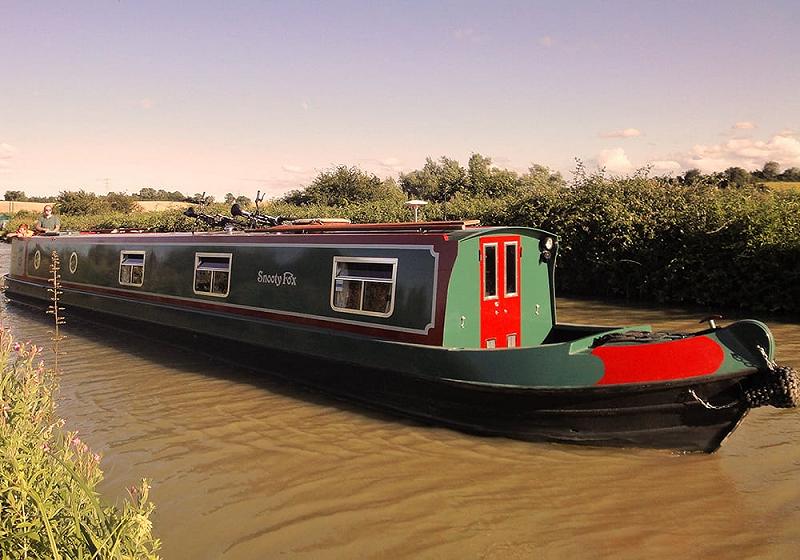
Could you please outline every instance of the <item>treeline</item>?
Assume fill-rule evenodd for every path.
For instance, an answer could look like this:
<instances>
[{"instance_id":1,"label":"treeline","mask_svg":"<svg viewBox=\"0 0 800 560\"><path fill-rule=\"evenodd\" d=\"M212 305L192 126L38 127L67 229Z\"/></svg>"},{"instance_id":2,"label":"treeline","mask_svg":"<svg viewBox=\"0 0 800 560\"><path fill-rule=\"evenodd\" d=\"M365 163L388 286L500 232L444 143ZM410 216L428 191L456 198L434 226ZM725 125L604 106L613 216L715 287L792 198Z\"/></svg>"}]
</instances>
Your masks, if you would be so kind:
<instances>
[{"instance_id":1,"label":"treeline","mask_svg":"<svg viewBox=\"0 0 800 560\"><path fill-rule=\"evenodd\" d=\"M760 170L748 171L740 167L730 167L722 171L704 175L697 169L691 169L671 180L678 184L690 186L701 184L723 188L728 187L742 187L777 182L800 182L800 167L791 167L781 171L780 163L768 160Z\"/></svg>"},{"instance_id":2,"label":"treeline","mask_svg":"<svg viewBox=\"0 0 800 560\"><path fill-rule=\"evenodd\" d=\"M533 164L523 173L494 166L490 158L476 153L471 156L464 167L455 159L443 157L437 159L427 158L424 166L420 169L400 174L398 178L382 178L353 166L340 165L320 173L305 187L292 191L279 200L286 203L299 206L316 205L338 206L382 200L421 199L430 202L447 202L459 196L476 197L502 197L521 194L543 187L565 187L570 186L561 174L541 165ZM765 183L778 182L800 182L800 168L792 167L782 171L778 162L766 162L761 170L748 171L740 167L731 167L723 171L705 174L694 168L676 176L653 176L654 180L675 186L720 188L757 186L766 187ZM650 168L644 168L633 174L638 177L651 177ZM577 162L575 174L585 173L582 162Z\"/></svg>"},{"instance_id":3,"label":"treeline","mask_svg":"<svg viewBox=\"0 0 800 560\"><path fill-rule=\"evenodd\" d=\"M157 189L146 187L139 190L141 191L132 194L109 192L108 195L127 197L133 200L154 201L187 201L191 199L179 191L168 191L164 189ZM4 194L4 200L11 201L49 203L57 203L59 196L27 196L25 192L21 190L6 190ZM85 192L84 188L77 191L62 191L62 194L66 192Z\"/></svg>"},{"instance_id":4,"label":"treeline","mask_svg":"<svg viewBox=\"0 0 800 560\"><path fill-rule=\"evenodd\" d=\"M429 202L445 202L457 196L479 196L500 197L528 191L543 186L564 186L565 182L561 174L540 165L533 165L523 174L493 166L491 159L480 154L472 154L465 168L456 160L445 157L435 160L428 157L422 169L400 174L399 179L389 178L384 179L355 167L340 165L322 172L307 186L289 193L280 200L285 203L300 206L314 205L343 206L353 203L387 200L403 202L409 198L425 200Z\"/></svg>"}]
</instances>

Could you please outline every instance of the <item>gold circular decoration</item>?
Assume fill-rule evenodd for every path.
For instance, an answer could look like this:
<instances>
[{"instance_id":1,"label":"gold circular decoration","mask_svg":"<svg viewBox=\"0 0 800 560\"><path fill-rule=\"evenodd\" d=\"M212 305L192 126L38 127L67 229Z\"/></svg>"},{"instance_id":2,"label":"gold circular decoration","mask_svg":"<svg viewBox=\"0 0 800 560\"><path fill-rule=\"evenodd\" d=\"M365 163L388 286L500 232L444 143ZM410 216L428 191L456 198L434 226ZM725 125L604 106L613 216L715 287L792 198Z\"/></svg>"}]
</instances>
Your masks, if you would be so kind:
<instances>
[{"instance_id":1,"label":"gold circular decoration","mask_svg":"<svg viewBox=\"0 0 800 560\"><path fill-rule=\"evenodd\" d=\"M41 264L41 254L39 250L37 250L34 255L33 262L34 269L38 270Z\"/></svg>"},{"instance_id":2,"label":"gold circular decoration","mask_svg":"<svg viewBox=\"0 0 800 560\"><path fill-rule=\"evenodd\" d=\"M75 251L70 256L69 263L69 267L70 273L75 274L76 271L78 266L78 257Z\"/></svg>"}]
</instances>

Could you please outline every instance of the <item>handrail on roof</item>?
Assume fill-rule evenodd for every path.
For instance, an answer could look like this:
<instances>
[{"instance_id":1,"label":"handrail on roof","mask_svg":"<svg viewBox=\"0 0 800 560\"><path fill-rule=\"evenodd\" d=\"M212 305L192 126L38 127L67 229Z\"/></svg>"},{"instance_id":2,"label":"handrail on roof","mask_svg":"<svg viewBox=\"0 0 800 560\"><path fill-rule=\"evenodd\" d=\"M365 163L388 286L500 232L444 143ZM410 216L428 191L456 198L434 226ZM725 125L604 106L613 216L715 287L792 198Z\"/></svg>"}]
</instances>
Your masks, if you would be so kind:
<instances>
[{"instance_id":1,"label":"handrail on roof","mask_svg":"<svg viewBox=\"0 0 800 560\"><path fill-rule=\"evenodd\" d=\"M303 233L308 232L346 232L350 231L369 232L446 232L476 227L480 225L480 220L459 220L457 221L410 222L384 223L366 223L362 224L342 223L285 224L258 231Z\"/></svg>"},{"instance_id":2,"label":"handrail on roof","mask_svg":"<svg viewBox=\"0 0 800 560\"><path fill-rule=\"evenodd\" d=\"M330 222L310 219L301 224L290 223L259 229L250 229L245 231L256 233L283 232L283 233L340 232L415 232L419 233L428 232L448 232L480 227L480 220L465 220L421 222L371 223L356 224L343 222ZM87 230L80 231L81 234L121 234L128 233L145 234L166 233L158 231L136 228L115 228L111 229L95 228Z\"/></svg>"}]
</instances>

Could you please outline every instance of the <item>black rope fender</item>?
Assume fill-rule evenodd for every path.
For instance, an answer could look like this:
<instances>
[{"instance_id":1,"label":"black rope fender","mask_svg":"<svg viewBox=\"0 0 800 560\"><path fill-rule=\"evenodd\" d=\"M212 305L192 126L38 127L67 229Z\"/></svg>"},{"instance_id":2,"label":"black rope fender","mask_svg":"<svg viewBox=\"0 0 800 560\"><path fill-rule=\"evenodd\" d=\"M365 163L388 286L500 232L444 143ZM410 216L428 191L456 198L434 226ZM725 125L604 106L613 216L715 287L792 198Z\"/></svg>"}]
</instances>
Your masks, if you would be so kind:
<instances>
[{"instance_id":1,"label":"black rope fender","mask_svg":"<svg viewBox=\"0 0 800 560\"><path fill-rule=\"evenodd\" d=\"M794 408L800 406L800 375L794 368L787 366L780 366L768 358L765 351L759 346L760 351L766 362L767 367L759 370L755 375L751 376L742 384L743 397L749 408L754 408L769 405L778 408Z\"/></svg>"}]
</instances>

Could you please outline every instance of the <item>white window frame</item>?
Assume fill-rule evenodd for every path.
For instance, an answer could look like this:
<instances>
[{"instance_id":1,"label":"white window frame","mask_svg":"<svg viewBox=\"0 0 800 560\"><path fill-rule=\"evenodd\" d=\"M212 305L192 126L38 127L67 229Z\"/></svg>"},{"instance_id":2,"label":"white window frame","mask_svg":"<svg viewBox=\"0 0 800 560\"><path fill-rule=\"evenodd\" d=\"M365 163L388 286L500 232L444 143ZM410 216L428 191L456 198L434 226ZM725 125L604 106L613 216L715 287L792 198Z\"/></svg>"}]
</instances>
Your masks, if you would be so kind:
<instances>
[{"instance_id":1,"label":"white window frame","mask_svg":"<svg viewBox=\"0 0 800 560\"><path fill-rule=\"evenodd\" d=\"M396 280L398 264L398 258L345 257L343 256L334 256L333 259L330 301L330 305L333 311L362 315L387 318L392 315L394 310L396 291ZM391 289L390 303L388 311L383 313L358 309L338 307L334 304L336 283L336 279L358 281L359 279L362 283L360 307L363 307L363 302L365 290L363 285L365 282L384 283L391 283ZM337 277L337 271L339 263L357 263L392 264L392 272L391 279L376 279L364 277Z\"/></svg>"},{"instance_id":2,"label":"white window frame","mask_svg":"<svg viewBox=\"0 0 800 560\"><path fill-rule=\"evenodd\" d=\"M118 278L118 283L121 285L139 287L143 285L145 274L145 270L146 252L138 250L122 250L120 253L120 258ZM128 255L141 255L142 259L142 282L138 283L128 282L123 282L121 273L124 259ZM125 265L129 267L134 265Z\"/></svg>"},{"instance_id":3,"label":"white window frame","mask_svg":"<svg viewBox=\"0 0 800 560\"><path fill-rule=\"evenodd\" d=\"M504 253L503 252L504 275L504 284L503 289L505 297L518 297L520 292L520 281L519 245L519 241L509 241L503 243ZM508 273L507 262L507 255L506 248L511 245L515 246L514 254L515 262L515 267L514 271L516 288L515 292L506 292L508 282L507 271Z\"/></svg>"},{"instance_id":4,"label":"white window frame","mask_svg":"<svg viewBox=\"0 0 800 560\"><path fill-rule=\"evenodd\" d=\"M486 243L482 246L483 268L482 272L483 278L483 292L482 296L484 301L499 300L500 289L499 282L499 266L500 262L499 255L499 242L492 242L490 243ZM493 246L495 249L495 261L494 265L495 271L495 294L487 296L486 275L486 267L487 257L486 248Z\"/></svg>"},{"instance_id":5,"label":"white window frame","mask_svg":"<svg viewBox=\"0 0 800 560\"><path fill-rule=\"evenodd\" d=\"M195 254L195 259L192 285L193 293L199 295L224 298L228 297L230 291L230 287L232 267L232 253L216 253L200 252ZM228 267L227 271L228 275L228 280L225 293L217 293L210 291L196 291L196 276L201 259L205 257L228 258ZM214 285L213 276L216 271L212 270L212 275L210 285L210 287Z\"/></svg>"}]
</instances>

